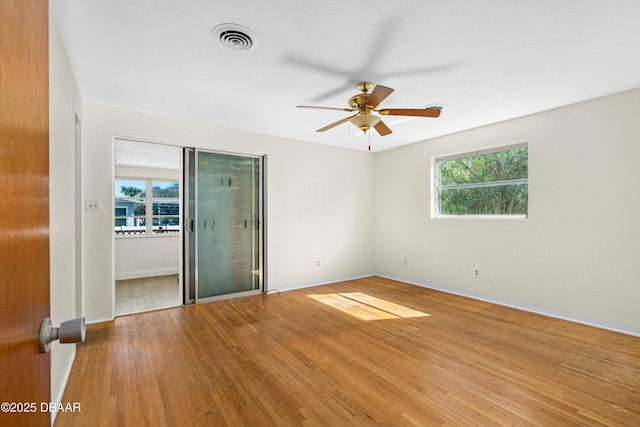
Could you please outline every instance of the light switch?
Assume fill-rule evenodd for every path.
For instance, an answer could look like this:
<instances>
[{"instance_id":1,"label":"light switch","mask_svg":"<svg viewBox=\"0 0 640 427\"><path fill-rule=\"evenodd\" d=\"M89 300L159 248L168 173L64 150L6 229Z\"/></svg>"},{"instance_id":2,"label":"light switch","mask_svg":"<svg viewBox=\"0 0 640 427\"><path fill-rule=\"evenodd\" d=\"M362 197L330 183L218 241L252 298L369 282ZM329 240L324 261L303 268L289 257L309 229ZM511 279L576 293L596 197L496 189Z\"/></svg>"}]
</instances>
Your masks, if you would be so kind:
<instances>
[{"instance_id":1,"label":"light switch","mask_svg":"<svg viewBox=\"0 0 640 427\"><path fill-rule=\"evenodd\" d=\"M101 204L100 200L85 200L85 211L88 212L99 212L101 209Z\"/></svg>"}]
</instances>

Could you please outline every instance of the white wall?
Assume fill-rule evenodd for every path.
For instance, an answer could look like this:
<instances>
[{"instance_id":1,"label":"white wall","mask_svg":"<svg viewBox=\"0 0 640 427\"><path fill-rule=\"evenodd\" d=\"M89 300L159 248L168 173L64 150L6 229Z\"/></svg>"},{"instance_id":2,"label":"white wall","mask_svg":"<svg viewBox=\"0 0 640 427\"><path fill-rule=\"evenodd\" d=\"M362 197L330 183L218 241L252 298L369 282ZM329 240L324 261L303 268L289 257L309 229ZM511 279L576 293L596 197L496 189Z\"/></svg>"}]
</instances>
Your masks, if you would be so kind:
<instances>
[{"instance_id":1,"label":"white wall","mask_svg":"<svg viewBox=\"0 0 640 427\"><path fill-rule=\"evenodd\" d=\"M50 18L49 23L50 117L50 289L51 316L53 325L57 326L63 321L79 316L76 312L75 275L75 222L74 218L75 194L75 113L82 119L82 100L54 21ZM51 402L60 402L75 355L75 345L71 344L60 345L57 341L51 345Z\"/></svg>"},{"instance_id":2,"label":"white wall","mask_svg":"<svg viewBox=\"0 0 640 427\"><path fill-rule=\"evenodd\" d=\"M180 262L180 247L182 243L182 236L176 235L121 237L115 238L115 280L121 280L168 275L179 274Z\"/></svg>"},{"instance_id":3,"label":"white wall","mask_svg":"<svg viewBox=\"0 0 640 427\"><path fill-rule=\"evenodd\" d=\"M373 215L370 208L373 204L374 155L370 153L350 150L219 127L213 125L163 117L109 107L86 104L84 114L84 155L83 190L85 199L101 201L102 211L86 213L84 217L85 288L87 321L93 322L113 318L114 242L112 229L113 159L113 136L201 148L267 156L267 280L269 289L286 289L370 274L374 269ZM321 259L321 266L316 266L316 259Z\"/></svg>"},{"instance_id":4,"label":"white wall","mask_svg":"<svg viewBox=\"0 0 640 427\"><path fill-rule=\"evenodd\" d=\"M635 268L639 258L640 166L640 89L464 132L380 153L376 157L375 211L376 269L382 274L412 282L635 334L640 334L640 276ZM434 219L430 217L431 157L525 140L529 142L529 220ZM480 278L472 277L473 267L480 267ZM406 256L409 262L405 267L401 260Z\"/></svg>"}]
</instances>

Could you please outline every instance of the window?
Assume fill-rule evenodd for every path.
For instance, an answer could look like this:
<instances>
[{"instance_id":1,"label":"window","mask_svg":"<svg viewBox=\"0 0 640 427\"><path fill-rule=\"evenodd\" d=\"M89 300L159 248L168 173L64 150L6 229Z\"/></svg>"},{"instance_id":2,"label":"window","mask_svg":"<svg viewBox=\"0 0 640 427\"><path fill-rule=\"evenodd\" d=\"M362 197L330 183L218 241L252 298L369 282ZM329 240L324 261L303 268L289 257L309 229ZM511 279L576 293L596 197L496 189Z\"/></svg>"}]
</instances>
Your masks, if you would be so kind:
<instances>
[{"instance_id":1,"label":"window","mask_svg":"<svg viewBox=\"0 0 640 427\"><path fill-rule=\"evenodd\" d=\"M170 182L152 181L152 210L153 214L152 219L153 229L153 233L179 232L180 217L179 216L179 184L176 182Z\"/></svg>"},{"instance_id":2,"label":"window","mask_svg":"<svg viewBox=\"0 0 640 427\"><path fill-rule=\"evenodd\" d=\"M180 232L180 214L179 183L174 181L165 181L146 179L130 179L116 178L115 183L115 235L151 235Z\"/></svg>"},{"instance_id":3,"label":"window","mask_svg":"<svg viewBox=\"0 0 640 427\"><path fill-rule=\"evenodd\" d=\"M127 235L146 234L146 199L147 185L146 180L131 180L115 179L115 231L116 235Z\"/></svg>"},{"instance_id":4,"label":"window","mask_svg":"<svg viewBox=\"0 0 640 427\"><path fill-rule=\"evenodd\" d=\"M436 217L448 216L501 217L526 217L528 213L528 148L526 144L520 144L515 146L503 147L495 149L444 157L435 159L435 170L434 213Z\"/></svg>"}]
</instances>

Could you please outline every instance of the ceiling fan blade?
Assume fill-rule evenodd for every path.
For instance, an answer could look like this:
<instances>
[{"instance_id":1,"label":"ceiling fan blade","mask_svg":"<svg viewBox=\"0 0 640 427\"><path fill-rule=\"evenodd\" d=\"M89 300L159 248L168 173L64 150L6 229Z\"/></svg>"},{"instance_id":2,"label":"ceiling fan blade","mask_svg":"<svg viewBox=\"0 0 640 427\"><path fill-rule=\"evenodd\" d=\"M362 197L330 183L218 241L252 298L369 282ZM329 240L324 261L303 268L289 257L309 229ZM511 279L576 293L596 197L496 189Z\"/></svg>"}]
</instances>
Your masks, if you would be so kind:
<instances>
[{"instance_id":1,"label":"ceiling fan blade","mask_svg":"<svg viewBox=\"0 0 640 427\"><path fill-rule=\"evenodd\" d=\"M346 108L330 107L316 106L302 105L298 105L297 108L319 109L330 110L341 111L352 112L356 110Z\"/></svg>"},{"instance_id":2,"label":"ceiling fan blade","mask_svg":"<svg viewBox=\"0 0 640 427\"><path fill-rule=\"evenodd\" d=\"M383 121L379 121L375 126L374 124L374 129L381 135L379 136L384 136L392 133L392 131Z\"/></svg>"},{"instance_id":3,"label":"ceiling fan blade","mask_svg":"<svg viewBox=\"0 0 640 427\"><path fill-rule=\"evenodd\" d=\"M353 117L357 116L359 114L355 114L355 115L348 117L328 125L324 127L317 130L315 131L318 132L323 132L339 125L348 121ZM350 111L352 110L347 110Z\"/></svg>"},{"instance_id":4,"label":"ceiling fan blade","mask_svg":"<svg viewBox=\"0 0 640 427\"><path fill-rule=\"evenodd\" d=\"M377 85L370 94L367 99L366 104L373 108L377 107L380 103L394 91L394 89L379 85Z\"/></svg>"},{"instance_id":5,"label":"ceiling fan blade","mask_svg":"<svg viewBox=\"0 0 640 427\"><path fill-rule=\"evenodd\" d=\"M439 117L441 112L441 108L431 107L433 108L419 109L390 109L378 110L379 114L384 115L414 116L421 117L428 117L435 118Z\"/></svg>"}]
</instances>

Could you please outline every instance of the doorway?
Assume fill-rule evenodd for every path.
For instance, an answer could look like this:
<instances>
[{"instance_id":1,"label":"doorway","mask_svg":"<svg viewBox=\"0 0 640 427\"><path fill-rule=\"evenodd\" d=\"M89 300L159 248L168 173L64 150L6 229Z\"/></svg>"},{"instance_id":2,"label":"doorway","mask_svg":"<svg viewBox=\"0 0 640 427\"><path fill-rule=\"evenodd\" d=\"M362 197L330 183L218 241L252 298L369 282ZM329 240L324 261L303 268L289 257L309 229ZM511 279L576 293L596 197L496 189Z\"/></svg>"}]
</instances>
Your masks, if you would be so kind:
<instances>
[{"instance_id":1,"label":"doorway","mask_svg":"<svg viewBox=\"0 0 640 427\"><path fill-rule=\"evenodd\" d=\"M185 164L184 177L185 188L184 209L187 226L184 233L185 301L191 303L204 302L260 293L264 288L264 161L264 157L206 151L187 148L184 153Z\"/></svg>"},{"instance_id":2,"label":"doorway","mask_svg":"<svg viewBox=\"0 0 640 427\"><path fill-rule=\"evenodd\" d=\"M122 315L182 305L182 293L180 276L181 244L181 149L177 146L117 138L115 142L114 202L115 292L115 315Z\"/></svg>"}]
</instances>

